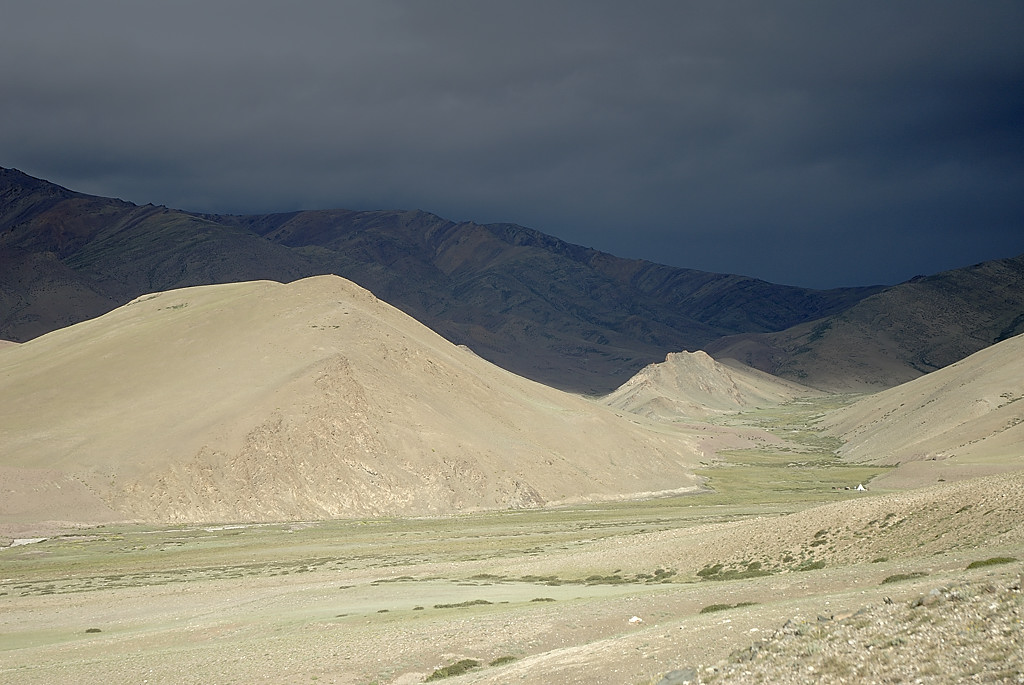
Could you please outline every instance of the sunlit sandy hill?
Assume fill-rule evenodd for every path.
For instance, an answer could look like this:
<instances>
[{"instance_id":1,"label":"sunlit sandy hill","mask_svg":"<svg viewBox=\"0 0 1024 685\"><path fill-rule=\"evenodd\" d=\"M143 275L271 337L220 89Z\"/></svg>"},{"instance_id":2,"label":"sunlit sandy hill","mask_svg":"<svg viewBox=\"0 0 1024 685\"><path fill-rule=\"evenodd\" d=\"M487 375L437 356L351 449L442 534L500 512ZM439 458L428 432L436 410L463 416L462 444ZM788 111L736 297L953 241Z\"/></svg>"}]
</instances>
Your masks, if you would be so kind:
<instances>
[{"instance_id":1,"label":"sunlit sandy hill","mask_svg":"<svg viewBox=\"0 0 1024 685\"><path fill-rule=\"evenodd\" d=\"M820 394L820 392L776 377L732 360L720 364L703 351L691 352L669 353L664 362L648 365L603 400L604 404L629 412L661 420L704 418L716 414L776 404L799 397Z\"/></svg>"},{"instance_id":2,"label":"sunlit sandy hill","mask_svg":"<svg viewBox=\"0 0 1024 685\"><path fill-rule=\"evenodd\" d=\"M342 278L322 275L285 285L266 281L191 288L144 296L106 315L0 351L0 520L94 521L132 519L155 521L265 520L374 515L424 515L488 508L528 507L590 498L609 499L654 492L696 489L697 481L688 468L697 460L695 442L681 434L627 420L590 401L515 376L450 343L396 309Z\"/></svg>"},{"instance_id":3,"label":"sunlit sandy hill","mask_svg":"<svg viewBox=\"0 0 1024 685\"><path fill-rule=\"evenodd\" d=\"M880 482L885 485L907 487L1024 467L1024 336L1016 336L980 351L956 363L915 380L863 399L826 417L822 425L845 441L841 454L851 460L902 466Z\"/></svg>"}]
</instances>

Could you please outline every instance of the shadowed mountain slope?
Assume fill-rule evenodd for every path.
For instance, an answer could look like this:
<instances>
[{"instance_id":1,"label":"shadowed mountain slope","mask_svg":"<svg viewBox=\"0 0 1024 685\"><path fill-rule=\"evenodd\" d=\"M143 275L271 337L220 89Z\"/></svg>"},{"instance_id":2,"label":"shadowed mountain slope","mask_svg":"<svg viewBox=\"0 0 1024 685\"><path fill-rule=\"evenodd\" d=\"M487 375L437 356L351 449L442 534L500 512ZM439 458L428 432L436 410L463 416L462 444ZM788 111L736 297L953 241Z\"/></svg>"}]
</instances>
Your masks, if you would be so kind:
<instances>
[{"instance_id":1,"label":"shadowed mountain slope","mask_svg":"<svg viewBox=\"0 0 1024 685\"><path fill-rule=\"evenodd\" d=\"M628 421L591 401L520 378L452 344L356 285L335 276L321 276L283 285L266 281L190 288L145 296L103 316L0 351L0 517L10 522L37 519L89 520L134 519L149 521L272 520L377 515L427 515L488 508L531 507L558 502L617 498L699 487L688 467L697 460L697 441L678 432Z\"/></svg>"},{"instance_id":2,"label":"shadowed mountain slope","mask_svg":"<svg viewBox=\"0 0 1024 685\"><path fill-rule=\"evenodd\" d=\"M894 473L882 479L883 484L907 486L968 477L976 474L1024 467L1024 334L983 349L961 361L910 382L868 397L826 416L821 424L846 442L839 452L846 458L854 461L902 465Z\"/></svg>"},{"instance_id":3,"label":"shadowed mountain slope","mask_svg":"<svg viewBox=\"0 0 1024 685\"><path fill-rule=\"evenodd\" d=\"M1024 332L1024 256L995 260L912 280L866 298L845 311L780 332L727 337L705 347L717 359L732 358L775 375L829 391L852 392L875 391L901 384L953 363L1002 340Z\"/></svg>"},{"instance_id":4,"label":"shadowed mountain slope","mask_svg":"<svg viewBox=\"0 0 1024 685\"><path fill-rule=\"evenodd\" d=\"M717 362L703 351L670 353L663 362L647 366L615 391L601 400L609 406L654 419L670 421L699 418L761 406L769 406L801 397L815 395L819 392L734 362L732 366Z\"/></svg>"},{"instance_id":5,"label":"shadowed mountain slope","mask_svg":"<svg viewBox=\"0 0 1024 685\"><path fill-rule=\"evenodd\" d=\"M642 367L681 349L696 349L724 335L779 330L843 310L880 288L856 288L819 291L772 284L742 276L715 274L626 259L567 243L526 228L507 224L456 223L419 211L357 212L338 210L251 216L202 215L79 194L13 170L0 169L0 273L32 273L32 278L3 275L4 296L0 303L0 337L20 341L96 316L145 293L196 285L265 279L284 282L328 272L351 279L456 343L470 345L479 355L517 373L560 388L593 393L609 392Z\"/></svg>"}]
</instances>

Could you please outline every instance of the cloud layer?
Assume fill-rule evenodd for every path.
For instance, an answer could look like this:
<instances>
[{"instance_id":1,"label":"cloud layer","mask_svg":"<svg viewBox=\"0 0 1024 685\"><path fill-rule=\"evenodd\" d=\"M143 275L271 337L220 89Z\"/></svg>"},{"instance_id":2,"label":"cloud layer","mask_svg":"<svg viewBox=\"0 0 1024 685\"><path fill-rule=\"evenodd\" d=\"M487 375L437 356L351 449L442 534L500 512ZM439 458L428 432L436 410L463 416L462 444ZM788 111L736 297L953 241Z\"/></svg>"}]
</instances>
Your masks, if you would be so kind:
<instances>
[{"instance_id":1,"label":"cloud layer","mask_svg":"<svg viewBox=\"0 0 1024 685\"><path fill-rule=\"evenodd\" d=\"M693 268L748 274L777 282L822 287L894 281L1024 251L1024 6L1014 2L805 3L801 2L482 2L463 0L275 3L263 0L154 3L61 0L7 5L0 29L0 163L83 191L193 210L248 213L306 208L421 208L456 220L515 222L609 252Z\"/></svg>"}]
</instances>

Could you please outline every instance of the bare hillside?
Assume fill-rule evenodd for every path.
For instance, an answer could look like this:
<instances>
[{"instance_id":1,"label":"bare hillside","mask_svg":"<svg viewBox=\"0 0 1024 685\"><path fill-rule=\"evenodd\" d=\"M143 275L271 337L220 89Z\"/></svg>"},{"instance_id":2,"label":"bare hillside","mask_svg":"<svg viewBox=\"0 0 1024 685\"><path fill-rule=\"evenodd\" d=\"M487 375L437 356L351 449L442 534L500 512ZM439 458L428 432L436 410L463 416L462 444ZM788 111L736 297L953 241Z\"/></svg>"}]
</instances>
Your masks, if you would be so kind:
<instances>
[{"instance_id":1,"label":"bare hillside","mask_svg":"<svg viewBox=\"0 0 1024 685\"><path fill-rule=\"evenodd\" d=\"M661 420L677 420L687 418L701 418L725 412L733 412L758 406L774 405L797 397L818 394L815 390L784 380L735 362L731 366L714 360L703 351L685 352L667 354L665 361L647 366L612 393L601 400L604 404L629 412Z\"/></svg>"},{"instance_id":2,"label":"bare hillside","mask_svg":"<svg viewBox=\"0 0 1024 685\"><path fill-rule=\"evenodd\" d=\"M591 498L617 498L658 491L697 489L697 480L688 469L696 458L696 441L677 432L641 426L587 400L515 376L454 345L357 286L336 276L323 276L290 283L256 282L190 288L141 297L109 314L0 351L0 491L0 515L11 522L43 517L71 520L138 519L156 521L256 520L375 515L417 515L491 508L526 507Z\"/></svg>"},{"instance_id":3,"label":"bare hillside","mask_svg":"<svg viewBox=\"0 0 1024 685\"><path fill-rule=\"evenodd\" d=\"M849 460L902 465L896 472L884 479L883 483L905 485L955 479L984 472L1021 468L1024 463L1024 393L1024 335L1019 335L978 352L955 364L894 388L865 398L826 417L822 425L846 442L840 453Z\"/></svg>"},{"instance_id":4,"label":"bare hillside","mask_svg":"<svg viewBox=\"0 0 1024 685\"><path fill-rule=\"evenodd\" d=\"M717 359L732 358L773 374L828 391L847 392L873 392L895 386L947 366L997 342L1024 333L1024 254L1013 258L995 260L908 281L861 300L843 312L800 324L781 332L728 336L703 348Z\"/></svg>"}]
</instances>

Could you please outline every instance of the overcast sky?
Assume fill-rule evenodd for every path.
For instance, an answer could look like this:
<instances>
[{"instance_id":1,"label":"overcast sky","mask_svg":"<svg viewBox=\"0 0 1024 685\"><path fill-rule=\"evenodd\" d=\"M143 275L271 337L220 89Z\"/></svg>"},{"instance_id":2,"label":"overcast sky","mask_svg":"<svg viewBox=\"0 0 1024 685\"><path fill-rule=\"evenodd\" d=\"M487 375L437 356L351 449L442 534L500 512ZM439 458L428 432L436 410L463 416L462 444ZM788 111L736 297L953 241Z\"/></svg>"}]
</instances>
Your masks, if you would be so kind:
<instances>
[{"instance_id":1,"label":"overcast sky","mask_svg":"<svg viewBox=\"0 0 1024 685\"><path fill-rule=\"evenodd\" d=\"M778 283L822 287L884 283L1024 252L1024 3L1019 1L636 1L299 1L0 0L0 163L80 191L196 211L255 213L300 209L423 209L451 219L522 224L574 243L677 266L754 276Z\"/></svg>"}]
</instances>

